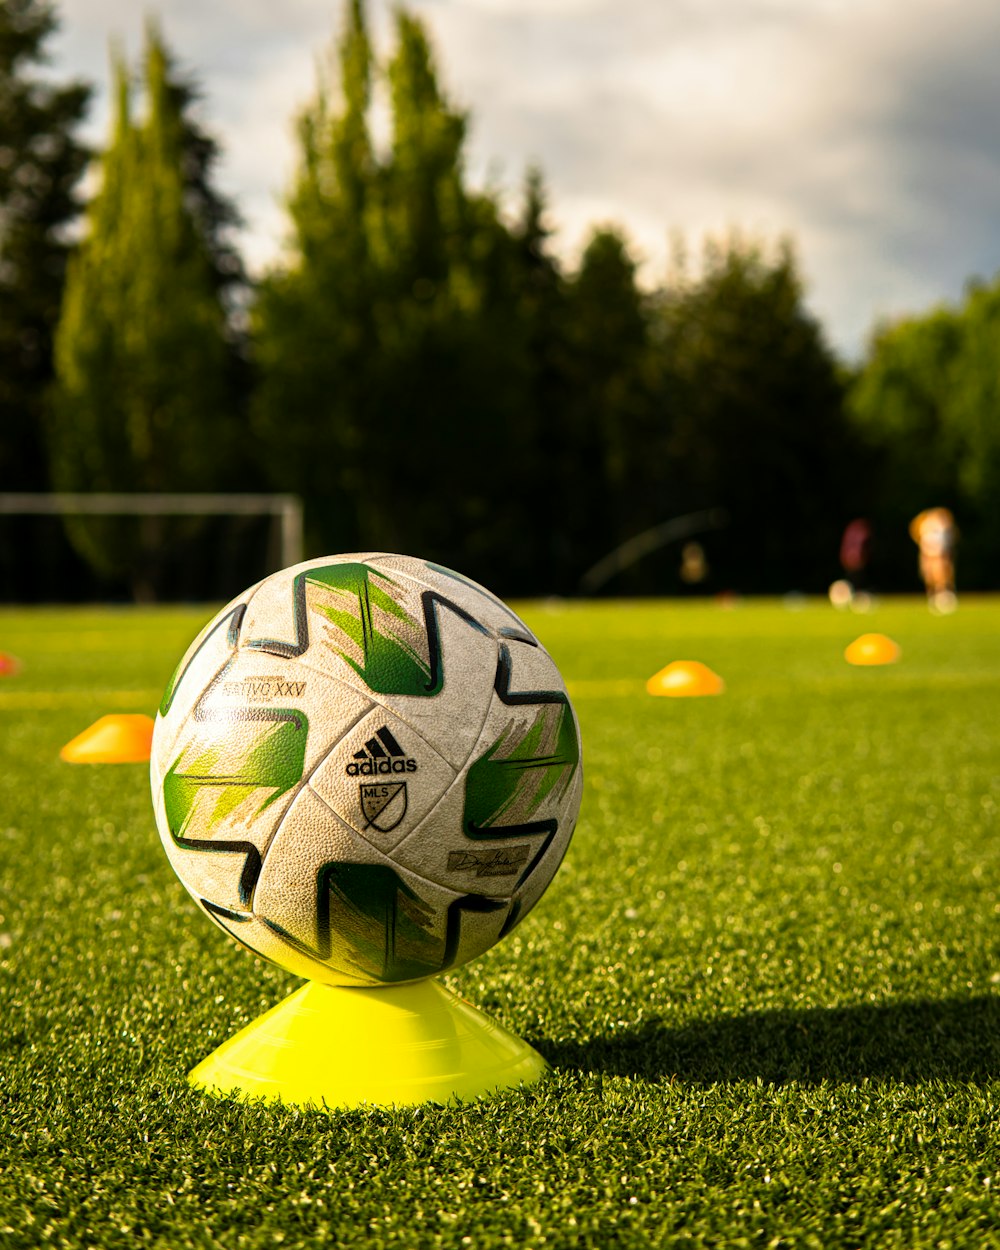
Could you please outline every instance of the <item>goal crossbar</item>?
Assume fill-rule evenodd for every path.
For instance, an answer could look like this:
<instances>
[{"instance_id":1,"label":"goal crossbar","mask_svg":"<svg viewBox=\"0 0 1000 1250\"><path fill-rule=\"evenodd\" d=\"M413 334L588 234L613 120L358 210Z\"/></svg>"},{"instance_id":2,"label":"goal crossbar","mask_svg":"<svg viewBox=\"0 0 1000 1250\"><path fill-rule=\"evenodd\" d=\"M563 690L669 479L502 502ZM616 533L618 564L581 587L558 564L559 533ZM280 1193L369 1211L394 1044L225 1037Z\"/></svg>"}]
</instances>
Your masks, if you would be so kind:
<instances>
[{"instance_id":1,"label":"goal crossbar","mask_svg":"<svg viewBox=\"0 0 1000 1250\"><path fill-rule=\"evenodd\" d=\"M0 492L0 514L9 515L268 515L278 517L280 524L282 565L286 567L301 562L303 546L302 504L299 497L291 494L241 493L143 493L67 492L37 493Z\"/></svg>"}]
</instances>

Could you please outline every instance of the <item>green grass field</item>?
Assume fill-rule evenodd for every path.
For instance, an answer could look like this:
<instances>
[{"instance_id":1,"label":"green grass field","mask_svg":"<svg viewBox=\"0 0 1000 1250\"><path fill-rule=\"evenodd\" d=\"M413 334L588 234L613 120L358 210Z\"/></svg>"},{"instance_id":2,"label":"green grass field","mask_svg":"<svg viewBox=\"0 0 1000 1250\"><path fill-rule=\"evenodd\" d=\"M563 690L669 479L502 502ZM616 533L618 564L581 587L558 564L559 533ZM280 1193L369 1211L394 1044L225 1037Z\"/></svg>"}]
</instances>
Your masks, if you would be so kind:
<instances>
[{"instance_id":1,"label":"green grass field","mask_svg":"<svg viewBox=\"0 0 1000 1250\"><path fill-rule=\"evenodd\" d=\"M155 833L144 765L74 766L59 762L58 748L105 711L152 711L177 659L209 610L0 612L0 647L25 661L21 675L0 679L0 1247L465 1247L1000 1247L1000 979L997 812L1000 801L1000 600L964 600L956 616L935 619L918 600L889 602L867 617L836 613L827 605L648 603L518 605L565 673L582 724L587 785L580 825L564 865L542 903L507 940L445 981L536 1046L554 1069L539 1085L463 1106L325 1113L210 1099L186 1086L187 1069L298 983L238 949L199 915L171 871ZM702 659L728 682L720 698L659 700L644 694L644 679L674 658ZM903 659L892 668L852 669L841 657L847 641L875 629L899 641Z\"/></svg>"}]
</instances>

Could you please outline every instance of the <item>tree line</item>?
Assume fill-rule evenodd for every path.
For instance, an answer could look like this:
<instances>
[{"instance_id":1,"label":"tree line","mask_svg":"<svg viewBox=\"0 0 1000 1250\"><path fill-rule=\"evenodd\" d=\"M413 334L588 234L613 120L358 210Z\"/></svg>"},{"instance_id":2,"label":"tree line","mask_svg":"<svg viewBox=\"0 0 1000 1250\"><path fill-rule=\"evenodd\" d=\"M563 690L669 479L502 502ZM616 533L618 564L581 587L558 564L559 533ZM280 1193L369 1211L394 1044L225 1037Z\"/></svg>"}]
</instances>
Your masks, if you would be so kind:
<instances>
[{"instance_id":1,"label":"tree line","mask_svg":"<svg viewBox=\"0 0 1000 1250\"><path fill-rule=\"evenodd\" d=\"M362 0L348 0L327 71L297 122L298 167L287 193L288 245L282 261L251 283L234 242L239 212L214 185L219 147L197 120L198 84L177 66L158 27L150 22L138 71L114 56L111 131L103 152L87 152L77 136L91 96L87 83L55 84L41 69L57 15L44 0L4 0L0 27L0 489L86 491L294 491L305 500L308 553L385 549L430 556L511 595L579 594L589 569L611 550L685 516L668 544L616 569L603 586L610 593L682 592L680 537L697 538L703 554L697 590L821 590L836 576L839 535L852 516L869 515L876 530L875 585L913 589L916 559L905 548L907 519L929 503L951 506L961 525L963 582L993 585L1000 527L987 502L1000 470L994 353L1000 331L1000 286L975 286L964 305L878 328L858 369L839 362L808 309L792 245L732 237L708 242L692 264L678 247L670 272L654 290L642 285L624 232L595 226L575 266L560 263L553 245L543 173L527 170L515 210L506 212L500 190L473 188L464 167L468 117L447 98L424 24L399 8L387 59L375 56ZM261 532L147 517L137 524L68 518L64 532L96 583L72 574L51 533L39 540L5 520L0 566L9 597L59 597L52 579L110 593L227 595L260 574ZM375 93L388 98L389 136L380 142L372 130ZM84 204L79 180L93 161L97 188Z\"/></svg>"}]
</instances>

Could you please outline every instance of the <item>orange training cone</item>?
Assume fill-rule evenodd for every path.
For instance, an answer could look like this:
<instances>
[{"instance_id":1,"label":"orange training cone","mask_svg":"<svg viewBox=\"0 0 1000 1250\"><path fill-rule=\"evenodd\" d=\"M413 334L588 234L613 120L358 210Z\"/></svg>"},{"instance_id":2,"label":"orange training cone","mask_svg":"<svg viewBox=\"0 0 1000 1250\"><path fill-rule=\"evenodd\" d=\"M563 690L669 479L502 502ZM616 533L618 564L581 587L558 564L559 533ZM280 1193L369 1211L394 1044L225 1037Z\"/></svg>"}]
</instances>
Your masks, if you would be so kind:
<instances>
[{"instance_id":1,"label":"orange training cone","mask_svg":"<svg viewBox=\"0 0 1000 1250\"><path fill-rule=\"evenodd\" d=\"M149 761L154 720L145 714L110 714L102 717L63 747L60 752L60 758L69 763L120 763Z\"/></svg>"},{"instance_id":2,"label":"orange training cone","mask_svg":"<svg viewBox=\"0 0 1000 1250\"><path fill-rule=\"evenodd\" d=\"M20 672L22 666L20 661L15 657L7 653L0 652L0 677L7 676L12 676Z\"/></svg>"},{"instance_id":3,"label":"orange training cone","mask_svg":"<svg viewBox=\"0 0 1000 1250\"><path fill-rule=\"evenodd\" d=\"M713 695L721 694L725 688L724 680L701 662L677 660L671 663L650 678L646 684L647 693L658 696L687 697Z\"/></svg>"},{"instance_id":4,"label":"orange training cone","mask_svg":"<svg viewBox=\"0 0 1000 1250\"><path fill-rule=\"evenodd\" d=\"M898 660L901 652L898 644L884 634L870 633L859 636L847 647L844 654L847 661L853 665L864 666L882 665L894 663Z\"/></svg>"}]
</instances>

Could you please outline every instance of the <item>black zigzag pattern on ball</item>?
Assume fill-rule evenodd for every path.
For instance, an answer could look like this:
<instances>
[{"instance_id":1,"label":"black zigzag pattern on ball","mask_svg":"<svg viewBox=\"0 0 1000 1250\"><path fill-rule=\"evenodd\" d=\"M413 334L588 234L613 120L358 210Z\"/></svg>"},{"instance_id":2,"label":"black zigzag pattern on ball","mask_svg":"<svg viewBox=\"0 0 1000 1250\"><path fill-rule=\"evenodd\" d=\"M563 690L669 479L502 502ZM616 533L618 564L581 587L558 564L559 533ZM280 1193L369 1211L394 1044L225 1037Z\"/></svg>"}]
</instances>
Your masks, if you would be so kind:
<instances>
[{"instance_id":1,"label":"black zigzag pattern on ball","mask_svg":"<svg viewBox=\"0 0 1000 1250\"><path fill-rule=\"evenodd\" d=\"M304 654L309 645L308 614L307 609L306 586L307 573L300 573L293 580L292 596L293 602L293 626L295 634L294 641L290 642L273 639L245 639L242 644L248 649L264 651L281 657L296 658Z\"/></svg>"},{"instance_id":2,"label":"black zigzag pattern on ball","mask_svg":"<svg viewBox=\"0 0 1000 1250\"><path fill-rule=\"evenodd\" d=\"M317 891L316 912L317 932L315 944L304 941L267 916L259 916L267 927L301 953L324 964L328 963L333 952L333 935L334 929L333 904L337 895L336 882L341 872L355 868L371 869L374 865L333 862L322 866L317 875ZM452 901L447 908L444 939L438 961L432 966L428 964L419 975L434 975L451 967L456 960L460 949L463 917L468 913L487 914L511 908L511 900L499 900L476 894L467 894ZM395 915L385 917L388 930L385 940L385 952L392 950L395 944L394 934ZM386 965L381 978L368 967L364 971L386 982L394 981ZM236 913L225 913L229 919L244 919ZM421 901L416 891L409 891L412 898ZM212 908L216 919L223 909ZM505 918L505 930L510 918Z\"/></svg>"},{"instance_id":3,"label":"black zigzag pattern on ball","mask_svg":"<svg viewBox=\"0 0 1000 1250\"><path fill-rule=\"evenodd\" d=\"M194 705L193 715L196 720L205 719L203 710L206 697L222 678L232 663L232 656L238 646L239 632L247 607L246 603L239 603L217 621L206 634L165 697L160 710L162 715L168 714L178 690L191 666L223 624L227 624L227 644L231 654ZM238 886L240 902L249 905L262 865L262 858L256 846L245 841L193 839L170 829L171 838L179 848L198 852L243 854L244 860ZM213 916L217 911L237 919L237 913L228 913L203 899L204 906Z\"/></svg>"},{"instance_id":4,"label":"black zigzag pattern on ball","mask_svg":"<svg viewBox=\"0 0 1000 1250\"><path fill-rule=\"evenodd\" d=\"M500 643L494 686L495 694L505 706L563 705L569 710L569 700L564 691L555 690L513 691L511 687L513 675L513 663L509 647L504 643ZM466 830L467 836L485 839L504 838L541 834L545 835L536 853L527 864L514 886L515 891L526 882L545 855L558 831L558 821L554 818L506 826L494 826L480 830ZM504 637L538 647L537 640L513 630L503 630ZM504 932L515 925L520 909L520 900L516 898Z\"/></svg>"},{"instance_id":5,"label":"black zigzag pattern on ball","mask_svg":"<svg viewBox=\"0 0 1000 1250\"><path fill-rule=\"evenodd\" d=\"M520 904L510 900L499 900L476 894L468 894L450 902L447 915L445 945L440 972L449 969L457 960L460 946L462 917L468 913L490 914L505 909L520 910ZM508 915L501 930L500 937L507 931Z\"/></svg>"},{"instance_id":6,"label":"black zigzag pattern on ball","mask_svg":"<svg viewBox=\"0 0 1000 1250\"><path fill-rule=\"evenodd\" d=\"M488 636L489 632L486 627L468 612L453 601L433 590L425 590L420 597L428 645L429 667L429 675L426 687L427 691L435 691L443 684L444 676L442 669L442 651L437 606L446 608L479 632Z\"/></svg>"},{"instance_id":7,"label":"black zigzag pattern on ball","mask_svg":"<svg viewBox=\"0 0 1000 1250\"><path fill-rule=\"evenodd\" d=\"M438 608L445 608L478 631L488 635L489 631L474 615L437 590L427 589L421 593L421 608L428 648L429 677L425 688L430 692L435 692L443 681L442 654ZM306 585L310 573L315 571L311 569L298 574L293 580L292 605L294 639L290 641L270 638L243 639L243 647L287 658L297 658L305 653L310 644ZM532 638L521 631L505 628L501 632L504 636L515 637L522 641L537 645Z\"/></svg>"},{"instance_id":8,"label":"black zigzag pattern on ball","mask_svg":"<svg viewBox=\"0 0 1000 1250\"><path fill-rule=\"evenodd\" d=\"M226 640L229 650L227 658L200 695L191 712L196 723L212 720L234 723L291 722L300 730L304 723L301 714L295 710L265 707L213 709L206 706L213 693L225 679L235 660L240 641L240 632L248 605L242 602L236 605L209 630L175 683L166 704L168 710L185 675L197 657L223 624L228 622ZM262 869L262 855L254 844L241 840L191 838L170 829L171 838L178 847L201 853L243 854L244 861L238 884L239 900L245 906L251 906L254 891ZM252 640L244 640L244 645L252 645ZM210 906L218 909L217 903Z\"/></svg>"},{"instance_id":9,"label":"black zigzag pattern on ball","mask_svg":"<svg viewBox=\"0 0 1000 1250\"><path fill-rule=\"evenodd\" d=\"M243 934L237 934L230 926L229 922L244 924L252 921L253 915L238 912L213 903L203 898L199 898L199 902L211 920L228 935L232 937L253 954L279 968L283 966L249 942Z\"/></svg>"},{"instance_id":10,"label":"black zigzag pattern on ball","mask_svg":"<svg viewBox=\"0 0 1000 1250\"><path fill-rule=\"evenodd\" d=\"M498 697L505 705L514 706L545 704L561 704L569 707L569 700L565 692L557 690L512 692L513 663L509 647L501 643L499 649L498 661L494 684L494 688ZM517 641L528 642L535 647L539 645L535 639L518 637ZM504 631L506 637L513 637L510 633Z\"/></svg>"}]
</instances>

